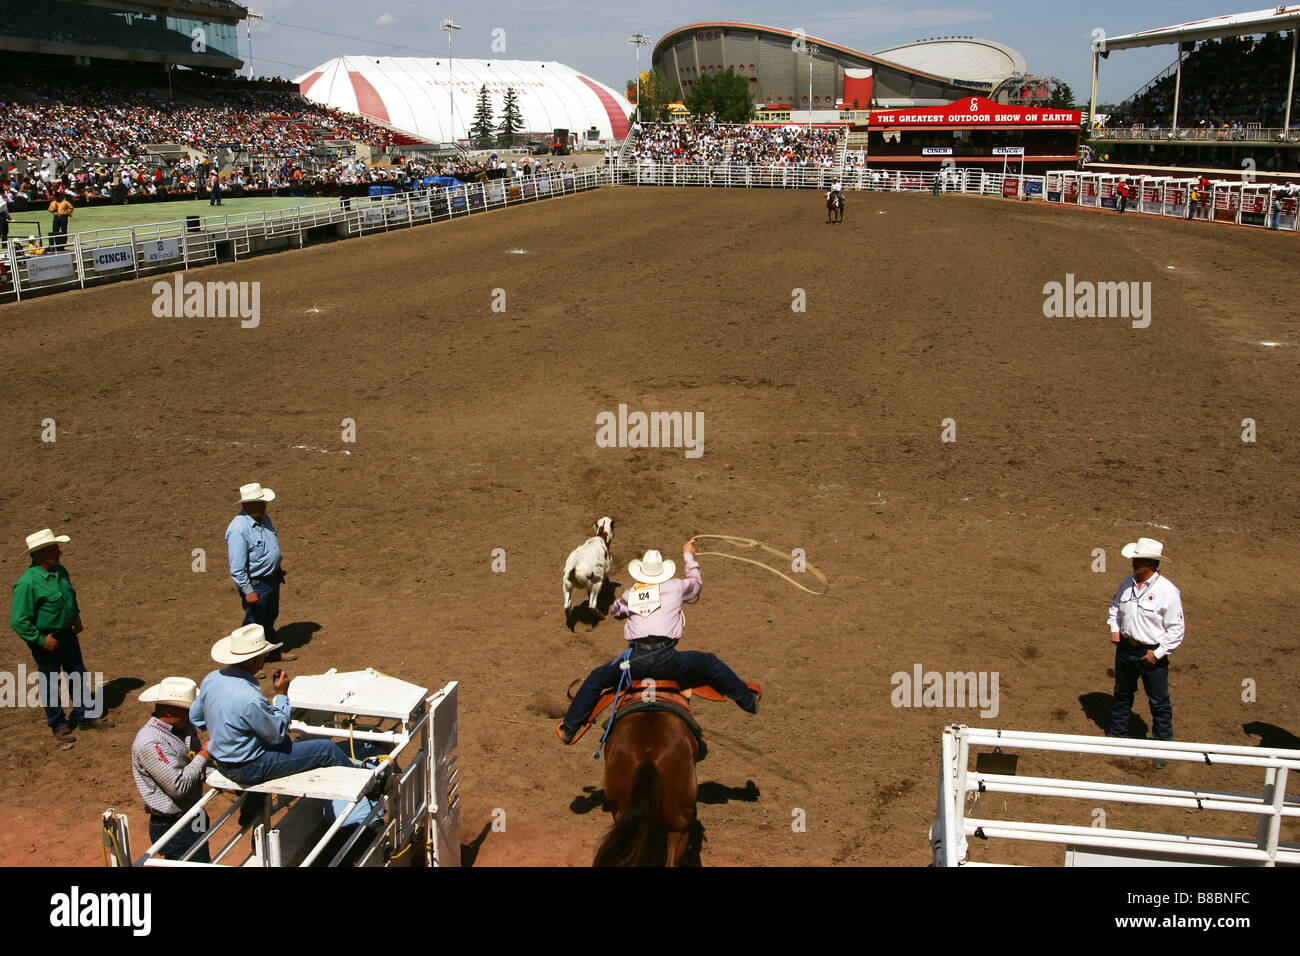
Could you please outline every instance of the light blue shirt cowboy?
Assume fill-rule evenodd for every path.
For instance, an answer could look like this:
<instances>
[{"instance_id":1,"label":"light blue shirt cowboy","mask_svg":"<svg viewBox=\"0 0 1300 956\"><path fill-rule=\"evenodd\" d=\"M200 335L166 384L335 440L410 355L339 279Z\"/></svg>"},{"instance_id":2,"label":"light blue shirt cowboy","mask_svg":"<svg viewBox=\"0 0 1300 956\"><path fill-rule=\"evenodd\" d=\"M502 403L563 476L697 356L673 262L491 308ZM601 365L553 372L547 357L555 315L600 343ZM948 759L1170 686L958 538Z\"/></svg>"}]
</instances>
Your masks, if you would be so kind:
<instances>
[{"instance_id":1,"label":"light blue shirt cowboy","mask_svg":"<svg viewBox=\"0 0 1300 956\"><path fill-rule=\"evenodd\" d=\"M281 554L277 534L268 514L256 520L243 510L231 522L225 534L228 551L230 574L242 594L250 594L254 590L249 577L257 578L270 577L278 569L281 559Z\"/></svg>"},{"instance_id":2,"label":"light blue shirt cowboy","mask_svg":"<svg viewBox=\"0 0 1300 956\"><path fill-rule=\"evenodd\" d=\"M209 752L213 759L223 764L243 764L260 756L269 748L280 744L286 739L291 710L287 695L276 695L272 704L263 696L257 681L246 669L232 665L209 673L203 680L198 695L190 708L191 724L209 733Z\"/></svg>"}]
</instances>

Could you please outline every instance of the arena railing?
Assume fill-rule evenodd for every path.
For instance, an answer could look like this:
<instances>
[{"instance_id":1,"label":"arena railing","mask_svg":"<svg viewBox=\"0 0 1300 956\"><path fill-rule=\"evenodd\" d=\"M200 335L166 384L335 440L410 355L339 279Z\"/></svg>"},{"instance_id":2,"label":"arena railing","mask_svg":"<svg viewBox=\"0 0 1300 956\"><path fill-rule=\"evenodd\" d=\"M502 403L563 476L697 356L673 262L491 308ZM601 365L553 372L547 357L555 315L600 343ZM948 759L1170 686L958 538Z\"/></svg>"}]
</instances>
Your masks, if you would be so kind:
<instances>
[{"instance_id":1,"label":"arena railing","mask_svg":"<svg viewBox=\"0 0 1300 956\"><path fill-rule=\"evenodd\" d=\"M969 860L969 838L1056 843L1067 847L1065 865L1152 866L1187 865L1300 866L1300 844L1281 841L1282 823L1300 818L1300 796L1287 796L1300 770L1300 750L984 729L955 725L944 728L936 819L931 830L933 865L944 867L1001 865ZM1067 755L1074 764L1087 757L1171 761L1189 764L1187 772L1233 767L1263 770L1262 788L1253 792L1234 792L1196 787L1117 783L1098 780L1025 775L1019 766L1022 753L1026 765L1034 766L1039 754ZM1200 815L1210 812L1228 814L1221 821L1256 819L1255 837L1202 835L1112 828L1100 803L1138 806L1139 810L1124 817L1143 821L1152 807L1179 808ZM1094 807L1087 826L1048 822L1049 816L1076 820L1078 816L1055 800L1082 800ZM1015 794L1032 801L1032 814L1024 801L1009 811L1007 799L982 799L985 794ZM1031 819L993 818L992 813L1026 813ZM992 748L992 753L978 754L971 767L973 747Z\"/></svg>"},{"instance_id":2,"label":"arena railing","mask_svg":"<svg viewBox=\"0 0 1300 956\"><path fill-rule=\"evenodd\" d=\"M1133 192L1127 208L1141 214L1290 231L1300 229L1300 195L1288 195L1288 188L1277 184L1252 182L1241 179L1212 181L1208 189L1200 190L1199 179L1187 177L1131 175L1064 170L1047 173L1045 198L1049 203L1116 210L1118 198L1117 187L1122 180ZM1193 189L1200 193L1199 201L1192 202Z\"/></svg>"},{"instance_id":3,"label":"arena railing","mask_svg":"<svg viewBox=\"0 0 1300 956\"><path fill-rule=\"evenodd\" d=\"M1117 141L1168 142L1247 142L1251 143L1300 142L1300 129L1270 128L1255 127L1232 129L1202 127L1158 128L1102 129L1093 131L1090 138Z\"/></svg>"},{"instance_id":4,"label":"arena railing","mask_svg":"<svg viewBox=\"0 0 1300 956\"><path fill-rule=\"evenodd\" d=\"M34 242L11 238L0 251L0 300L10 301L29 296L173 272L285 248L297 248L336 237L365 235L471 215L480 212L598 188L610 182L610 171L602 165L524 178L506 179L376 197L354 197L272 211L218 216L192 216L168 222L84 231L61 237L48 235Z\"/></svg>"},{"instance_id":5,"label":"arena railing","mask_svg":"<svg viewBox=\"0 0 1300 956\"><path fill-rule=\"evenodd\" d=\"M1098 208L1116 208L1116 186L1122 177L1135 191L1128 208L1141 213L1295 231L1300 227L1300 196L1287 196L1285 186L1222 179L1213 184L1203 203L1190 205L1190 189L1196 180L1060 171L1037 175L954 167L933 171L868 168L849 168L840 177L832 170L779 167L665 165L640 166L626 165L614 168L614 184L664 186L698 186L732 188L800 188L827 189L837 177L848 191L933 192L938 178L939 191L993 196Z\"/></svg>"},{"instance_id":6,"label":"arena railing","mask_svg":"<svg viewBox=\"0 0 1300 956\"><path fill-rule=\"evenodd\" d=\"M913 192L934 191L936 179L940 179L940 191L987 194L1039 199L1044 197L1044 176L1018 175L987 172L979 169L954 167L932 171L855 168L848 169L763 166L624 165L615 169L615 183L631 185L684 186L706 186L730 188L761 188L826 189L838 178L846 190Z\"/></svg>"}]
</instances>

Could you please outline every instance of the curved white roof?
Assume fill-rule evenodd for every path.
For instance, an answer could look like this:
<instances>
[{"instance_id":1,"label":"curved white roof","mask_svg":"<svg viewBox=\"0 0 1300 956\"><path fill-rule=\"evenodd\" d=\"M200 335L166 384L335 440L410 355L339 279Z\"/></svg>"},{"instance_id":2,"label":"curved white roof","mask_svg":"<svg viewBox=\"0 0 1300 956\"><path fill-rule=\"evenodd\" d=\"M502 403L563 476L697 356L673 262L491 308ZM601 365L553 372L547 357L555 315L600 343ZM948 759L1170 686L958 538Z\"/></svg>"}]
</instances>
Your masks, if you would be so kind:
<instances>
[{"instance_id":1,"label":"curved white roof","mask_svg":"<svg viewBox=\"0 0 1300 956\"><path fill-rule=\"evenodd\" d=\"M990 40L968 37L948 37L925 40L880 51L872 55L904 66L960 81L965 80L991 83L995 86L1012 74L1026 72L1026 62L1023 56L1009 46Z\"/></svg>"},{"instance_id":2,"label":"curved white roof","mask_svg":"<svg viewBox=\"0 0 1300 956\"><path fill-rule=\"evenodd\" d=\"M578 133L595 126L603 139L624 139L633 105L617 92L558 62L429 58L339 56L295 79L304 97L333 108L369 117L436 143L468 139L468 128L473 124L479 89L486 84L493 110L494 125L499 126L507 88L515 89L525 130L538 133L562 127Z\"/></svg>"}]
</instances>

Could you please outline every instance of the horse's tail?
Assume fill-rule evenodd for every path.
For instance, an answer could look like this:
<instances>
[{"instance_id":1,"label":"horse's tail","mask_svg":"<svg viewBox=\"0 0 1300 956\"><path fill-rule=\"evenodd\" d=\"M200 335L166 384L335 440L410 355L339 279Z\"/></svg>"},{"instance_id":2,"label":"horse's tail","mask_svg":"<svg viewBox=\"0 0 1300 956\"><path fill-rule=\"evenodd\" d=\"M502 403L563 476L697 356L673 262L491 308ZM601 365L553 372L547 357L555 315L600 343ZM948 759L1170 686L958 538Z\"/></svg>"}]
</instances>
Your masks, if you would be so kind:
<instances>
[{"instance_id":1,"label":"horse's tail","mask_svg":"<svg viewBox=\"0 0 1300 956\"><path fill-rule=\"evenodd\" d=\"M661 777L653 761L645 758L640 764L634 775L628 804L620 820L613 825L597 849L593 866L634 866L640 862L655 819L661 807L663 792Z\"/></svg>"}]
</instances>

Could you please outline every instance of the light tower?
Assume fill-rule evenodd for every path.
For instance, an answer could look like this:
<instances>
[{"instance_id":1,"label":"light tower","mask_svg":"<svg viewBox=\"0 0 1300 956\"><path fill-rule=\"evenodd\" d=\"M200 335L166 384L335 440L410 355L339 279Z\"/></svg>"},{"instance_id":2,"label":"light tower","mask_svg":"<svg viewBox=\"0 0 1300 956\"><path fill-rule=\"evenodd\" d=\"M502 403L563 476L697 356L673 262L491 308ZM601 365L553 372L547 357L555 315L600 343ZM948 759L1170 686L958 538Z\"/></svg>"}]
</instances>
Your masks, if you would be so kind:
<instances>
[{"instance_id":1,"label":"light tower","mask_svg":"<svg viewBox=\"0 0 1300 956\"><path fill-rule=\"evenodd\" d=\"M807 50L809 57L809 86L808 109L809 113L808 130L810 137L812 130L812 107L813 73L813 58L819 52L819 48L815 43L807 42Z\"/></svg>"},{"instance_id":2,"label":"light tower","mask_svg":"<svg viewBox=\"0 0 1300 956\"><path fill-rule=\"evenodd\" d=\"M455 144L454 127L454 85L452 47L452 40L453 32L462 29L449 18L441 20L441 29L448 34L449 54L449 127L451 131L451 140Z\"/></svg>"},{"instance_id":3,"label":"light tower","mask_svg":"<svg viewBox=\"0 0 1300 956\"><path fill-rule=\"evenodd\" d=\"M637 124L641 121L640 106L640 86L641 72L639 68L639 56L640 48L649 44L650 39L647 35L638 32L629 36L627 42L636 48L637 64L637 92L636 115Z\"/></svg>"}]
</instances>

